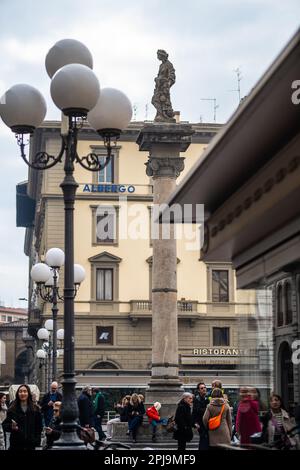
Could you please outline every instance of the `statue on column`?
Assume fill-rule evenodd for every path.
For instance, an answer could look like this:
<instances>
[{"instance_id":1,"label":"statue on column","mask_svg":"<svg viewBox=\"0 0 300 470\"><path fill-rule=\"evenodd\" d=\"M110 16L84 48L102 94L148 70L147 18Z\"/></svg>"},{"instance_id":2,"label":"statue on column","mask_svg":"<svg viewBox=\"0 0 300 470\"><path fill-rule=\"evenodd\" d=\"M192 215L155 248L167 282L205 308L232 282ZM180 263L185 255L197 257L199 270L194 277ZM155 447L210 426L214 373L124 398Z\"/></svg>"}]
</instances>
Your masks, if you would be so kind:
<instances>
[{"instance_id":1,"label":"statue on column","mask_svg":"<svg viewBox=\"0 0 300 470\"><path fill-rule=\"evenodd\" d=\"M168 59L168 53L160 48L157 52L158 59L162 61L161 65L160 65L157 77L155 79L155 87L153 96L151 101L153 105L157 111L154 121L161 122L177 122L174 118L174 110L173 112L170 96L170 90L171 86L175 83L176 78L175 74L175 70L172 64Z\"/></svg>"}]
</instances>

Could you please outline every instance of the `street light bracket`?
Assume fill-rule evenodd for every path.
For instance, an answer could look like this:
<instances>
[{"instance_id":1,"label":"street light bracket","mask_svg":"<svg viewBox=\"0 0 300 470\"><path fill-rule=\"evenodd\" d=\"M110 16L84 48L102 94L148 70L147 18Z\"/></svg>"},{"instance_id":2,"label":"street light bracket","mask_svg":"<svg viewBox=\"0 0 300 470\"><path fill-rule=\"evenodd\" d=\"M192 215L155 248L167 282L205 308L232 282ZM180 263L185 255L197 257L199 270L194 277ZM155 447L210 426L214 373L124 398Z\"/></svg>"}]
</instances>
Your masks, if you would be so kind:
<instances>
[{"instance_id":1,"label":"street light bracket","mask_svg":"<svg viewBox=\"0 0 300 470\"><path fill-rule=\"evenodd\" d=\"M50 168L56 165L57 163L62 161L62 157L66 148L64 138L62 141L61 149L58 156L56 157L45 152L39 152L36 154L31 162L27 159L25 151L25 145L28 145L24 141L24 135L27 133L33 134L33 128L30 132L29 129L24 131L24 128L20 129L16 135L17 142L20 148L21 156L24 161L28 166L37 170L45 170Z\"/></svg>"}]
</instances>

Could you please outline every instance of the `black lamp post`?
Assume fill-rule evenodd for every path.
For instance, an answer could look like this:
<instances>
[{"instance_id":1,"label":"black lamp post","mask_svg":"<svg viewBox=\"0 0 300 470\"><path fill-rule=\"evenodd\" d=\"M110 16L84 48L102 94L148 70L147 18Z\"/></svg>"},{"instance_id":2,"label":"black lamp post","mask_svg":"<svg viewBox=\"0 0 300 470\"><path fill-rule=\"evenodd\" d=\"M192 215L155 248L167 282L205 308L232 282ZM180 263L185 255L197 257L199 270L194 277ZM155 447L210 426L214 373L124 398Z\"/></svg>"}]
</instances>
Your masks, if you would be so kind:
<instances>
[{"instance_id":1,"label":"black lamp post","mask_svg":"<svg viewBox=\"0 0 300 470\"><path fill-rule=\"evenodd\" d=\"M49 169L64 160L64 170L65 176L61 186L63 193L65 213L65 266L64 289L64 371L63 375L62 432L60 440L56 442L56 447L62 449L83 449L82 441L77 437L78 421L78 409L75 388L76 384L74 362L74 254L73 216L75 196L78 185L73 176L74 164L78 163L85 168L92 171L100 171L109 163L111 154L111 140L118 138L121 132L129 124L132 114L131 104L127 97L118 90L110 88L100 90L98 79L91 69L93 62L91 54L84 44L74 40L67 39L58 42L50 49L46 57L46 67L48 74L52 79L50 91L54 103L68 118L68 128L62 135L61 149L57 157L44 152L39 152L28 161L25 152L25 134L33 134L35 129L42 123L46 113L46 103L39 91L28 85L15 85L7 91L0 101L0 116L16 135L22 158L30 167L40 170ZM91 153L85 156L79 156L77 152L78 134L85 118L102 138L107 149L107 157L103 165L97 154Z\"/></svg>"},{"instance_id":2,"label":"black lamp post","mask_svg":"<svg viewBox=\"0 0 300 470\"><path fill-rule=\"evenodd\" d=\"M52 321L50 329L46 327L49 331L53 331L53 341L51 345L52 377L53 382L57 380L57 326L58 304L58 300L64 300L63 296L60 293L58 283L60 268L64 265L65 255L63 251L59 248L52 248L47 251L45 258L46 263L38 263L33 266L31 270L31 277L37 284L36 292L43 300L52 304ZM85 270L80 264L74 264L74 287L73 292L75 297L81 283L85 278Z\"/></svg>"}]
</instances>

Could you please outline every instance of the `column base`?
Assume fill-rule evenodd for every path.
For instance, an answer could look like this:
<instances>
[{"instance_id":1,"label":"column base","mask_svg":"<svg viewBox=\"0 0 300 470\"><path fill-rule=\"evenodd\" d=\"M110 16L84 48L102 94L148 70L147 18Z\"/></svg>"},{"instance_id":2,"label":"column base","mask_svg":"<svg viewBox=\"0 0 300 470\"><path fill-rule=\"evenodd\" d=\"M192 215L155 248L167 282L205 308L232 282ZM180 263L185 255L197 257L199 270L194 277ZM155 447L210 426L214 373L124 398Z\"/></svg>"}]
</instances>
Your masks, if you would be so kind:
<instances>
[{"instance_id":1,"label":"column base","mask_svg":"<svg viewBox=\"0 0 300 470\"><path fill-rule=\"evenodd\" d=\"M152 406L157 401L161 403L162 407L159 413L161 417L168 417L175 414L176 409L177 405L180 400L183 393L184 393L184 389L181 382L178 378L167 379L163 377L152 377L145 392L145 408Z\"/></svg>"}]
</instances>

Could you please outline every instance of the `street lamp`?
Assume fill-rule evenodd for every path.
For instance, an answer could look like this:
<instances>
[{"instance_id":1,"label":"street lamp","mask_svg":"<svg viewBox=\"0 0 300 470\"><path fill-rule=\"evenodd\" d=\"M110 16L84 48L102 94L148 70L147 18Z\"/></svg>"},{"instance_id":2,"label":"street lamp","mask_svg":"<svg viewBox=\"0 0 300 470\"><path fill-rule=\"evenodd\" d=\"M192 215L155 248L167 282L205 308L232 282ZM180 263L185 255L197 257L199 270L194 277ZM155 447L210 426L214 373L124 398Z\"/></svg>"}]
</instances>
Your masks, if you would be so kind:
<instances>
[{"instance_id":1,"label":"street lamp","mask_svg":"<svg viewBox=\"0 0 300 470\"><path fill-rule=\"evenodd\" d=\"M62 135L61 149L57 157L44 152L39 152L28 161L25 152L25 134L31 134L41 124L46 114L46 103L39 91L29 85L19 84L9 89L1 99L0 114L4 122L16 135L22 158L30 167L41 170L49 169L64 159L64 168L65 176L61 186L63 192L65 215L65 262L64 297L64 327L65 331L64 352L63 396L62 415L62 435L56 445L62 448L77 448L83 444L77 436L78 407L75 389L74 348L74 254L73 216L75 196L78 185L73 176L74 164L78 163L85 168L92 171L100 171L109 163L111 155L111 141L119 138L120 134L129 124L132 114L131 104L127 97L120 91L110 88L100 90L98 79L92 70L92 57L87 47L77 41L69 39L57 42L49 51L46 58L46 67L48 74L52 79L50 90L53 101L68 119L68 128L63 130ZM102 138L107 149L107 156L103 164L97 154L93 153L80 157L77 152L77 144L78 134L83 122L86 118Z\"/></svg>"},{"instance_id":2,"label":"street lamp","mask_svg":"<svg viewBox=\"0 0 300 470\"><path fill-rule=\"evenodd\" d=\"M37 350L36 355L40 362L40 368L45 365L45 391L50 388L51 374L51 360L52 362L52 368L53 364L54 357L56 358L60 356L61 353L60 350L56 350L54 344L56 343L55 338L62 341L64 337L64 330L62 329L58 330L54 336L54 323L52 319L49 319L45 321L44 327L39 329L37 333L38 338L43 341L42 348ZM52 375L52 380L54 380L53 377Z\"/></svg>"},{"instance_id":3,"label":"street lamp","mask_svg":"<svg viewBox=\"0 0 300 470\"><path fill-rule=\"evenodd\" d=\"M35 281L37 286L36 290L38 295L44 300L52 304L52 320L47 320L49 327L45 326L49 331L53 331L53 344L52 367L52 381L57 380L57 329L58 299L63 300L63 296L60 294L58 284L60 268L64 265L65 257L63 250L56 248L50 248L45 255L45 263L38 263L33 266L31 270L31 276L34 282ZM75 264L74 267L74 298L76 295L80 284L85 278L85 270L81 265Z\"/></svg>"}]
</instances>

